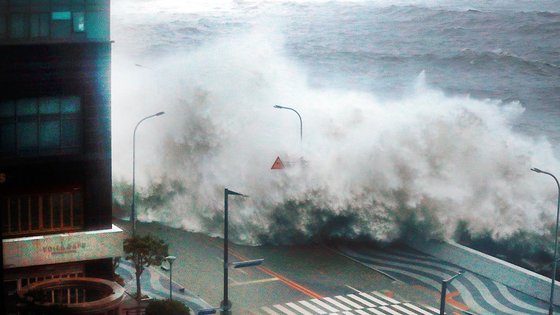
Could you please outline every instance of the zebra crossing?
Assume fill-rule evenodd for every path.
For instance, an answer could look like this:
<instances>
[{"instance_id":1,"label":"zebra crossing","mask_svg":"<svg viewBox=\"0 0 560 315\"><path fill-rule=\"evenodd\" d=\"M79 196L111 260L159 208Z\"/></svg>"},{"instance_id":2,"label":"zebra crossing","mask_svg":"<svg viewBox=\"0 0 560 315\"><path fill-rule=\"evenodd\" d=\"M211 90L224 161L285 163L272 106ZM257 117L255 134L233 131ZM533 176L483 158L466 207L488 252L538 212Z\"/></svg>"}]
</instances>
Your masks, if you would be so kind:
<instances>
[{"instance_id":1,"label":"zebra crossing","mask_svg":"<svg viewBox=\"0 0 560 315\"><path fill-rule=\"evenodd\" d=\"M358 245L339 244L332 247L347 257L387 274L396 279L408 284L417 285L435 292L440 292L442 279L449 278L462 268L458 266L444 262L432 257L408 248L374 249ZM453 298L459 305L464 305L471 312L479 314L526 314L530 315L543 314L548 314L548 304L542 301L507 287L500 283L496 282L472 272L467 272L450 283L448 293L454 292L458 294Z\"/></svg>"},{"instance_id":2,"label":"zebra crossing","mask_svg":"<svg viewBox=\"0 0 560 315\"><path fill-rule=\"evenodd\" d=\"M404 302L399 301L381 292L375 291L367 293L362 292L344 295L339 295L332 297L326 297L319 299L302 300L297 302L291 302L269 306L261 307L259 315L304 315L327 314L338 314L351 315L355 314L364 315L434 315L439 314L438 310L430 307L417 305L412 303Z\"/></svg>"}]
</instances>

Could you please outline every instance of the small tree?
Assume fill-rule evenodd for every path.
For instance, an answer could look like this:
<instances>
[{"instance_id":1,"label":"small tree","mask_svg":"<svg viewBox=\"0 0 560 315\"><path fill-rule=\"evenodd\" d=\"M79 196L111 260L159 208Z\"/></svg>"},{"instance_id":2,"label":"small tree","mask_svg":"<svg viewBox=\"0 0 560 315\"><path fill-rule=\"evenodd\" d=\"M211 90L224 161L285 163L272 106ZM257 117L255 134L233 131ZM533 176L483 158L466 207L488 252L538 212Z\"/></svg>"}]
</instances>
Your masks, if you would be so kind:
<instances>
[{"instance_id":1,"label":"small tree","mask_svg":"<svg viewBox=\"0 0 560 315\"><path fill-rule=\"evenodd\" d=\"M137 299L141 300L141 291L140 276L146 268L152 265L158 266L162 264L164 257L168 256L168 245L162 240L156 237L150 235L142 236L137 235L124 240L124 250L126 254L126 260L130 260L134 263L137 288Z\"/></svg>"},{"instance_id":2,"label":"small tree","mask_svg":"<svg viewBox=\"0 0 560 315\"><path fill-rule=\"evenodd\" d=\"M191 315L189 308L182 303L174 300L152 300L148 305L146 309L146 315L160 315L164 314L169 315Z\"/></svg>"}]
</instances>

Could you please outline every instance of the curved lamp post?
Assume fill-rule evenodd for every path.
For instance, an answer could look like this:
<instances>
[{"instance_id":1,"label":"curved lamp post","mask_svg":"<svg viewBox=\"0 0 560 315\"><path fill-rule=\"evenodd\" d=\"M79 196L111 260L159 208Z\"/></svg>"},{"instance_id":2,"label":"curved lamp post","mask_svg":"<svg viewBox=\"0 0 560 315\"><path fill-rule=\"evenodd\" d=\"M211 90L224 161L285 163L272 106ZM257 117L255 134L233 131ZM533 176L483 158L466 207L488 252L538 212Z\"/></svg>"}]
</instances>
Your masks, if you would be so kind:
<instances>
[{"instance_id":1,"label":"curved lamp post","mask_svg":"<svg viewBox=\"0 0 560 315\"><path fill-rule=\"evenodd\" d=\"M172 300L172 265L175 259L177 258L174 256L168 256L163 259L165 260L169 263L170 267L170 278L169 299Z\"/></svg>"},{"instance_id":2,"label":"curved lamp post","mask_svg":"<svg viewBox=\"0 0 560 315\"><path fill-rule=\"evenodd\" d=\"M227 315L231 315L232 304L228 297L228 270L230 267L237 268L241 268L248 267L257 266L263 263L263 259L260 259L245 261L229 263L228 260L228 241L229 243L228 234L228 196L231 195L245 197L249 197L243 194L227 189L227 187L224 191L224 254L224 263L223 268L224 268L223 291L224 295L223 300L220 305L220 314ZM202 313L205 314L214 314L212 313ZM207 310L210 311L211 309Z\"/></svg>"},{"instance_id":3,"label":"curved lamp post","mask_svg":"<svg viewBox=\"0 0 560 315\"><path fill-rule=\"evenodd\" d=\"M163 112L158 112L158 113L148 116L142 119L136 124L133 135L133 169L132 192L132 201L131 212L132 230L134 236L136 233L136 224L135 201L135 153L136 133L137 129L142 122L150 118L163 115L165 113Z\"/></svg>"},{"instance_id":4,"label":"curved lamp post","mask_svg":"<svg viewBox=\"0 0 560 315\"><path fill-rule=\"evenodd\" d=\"M551 287L549 306L549 315L553 315L553 311L554 303L553 305L554 291L555 279L556 275L557 263L558 235L558 231L560 211L560 184L557 178L552 174L548 172L541 170L537 168L531 168L531 170L537 173L545 174L551 176L555 181L557 185L558 189L558 200L555 233L554 258L553 265L553 269Z\"/></svg>"},{"instance_id":5,"label":"curved lamp post","mask_svg":"<svg viewBox=\"0 0 560 315\"><path fill-rule=\"evenodd\" d=\"M440 315L444 315L445 314L445 310L446 294L448 284L453 280L464 273L463 269L462 271L459 271L453 276L448 279L442 281L441 297L440 304Z\"/></svg>"},{"instance_id":6,"label":"curved lamp post","mask_svg":"<svg viewBox=\"0 0 560 315\"><path fill-rule=\"evenodd\" d=\"M290 110L294 112L298 115L300 122L300 144L302 141L302 120L301 116L295 109L288 107L278 105L274 105L274 108L281 109L285 109Z\"/></svg>"}]
</instances>

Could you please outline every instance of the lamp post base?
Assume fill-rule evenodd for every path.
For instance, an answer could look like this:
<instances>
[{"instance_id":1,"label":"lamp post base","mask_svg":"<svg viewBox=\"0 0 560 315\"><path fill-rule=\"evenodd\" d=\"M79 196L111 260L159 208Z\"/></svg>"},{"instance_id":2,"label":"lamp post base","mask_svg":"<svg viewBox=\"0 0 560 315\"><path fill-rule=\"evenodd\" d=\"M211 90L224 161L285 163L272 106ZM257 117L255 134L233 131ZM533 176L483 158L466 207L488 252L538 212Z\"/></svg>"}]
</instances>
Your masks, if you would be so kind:
<instances>
[{"instance_id":1,"label":"lamp post base","mask_svg":"<svg viewBox=\"0 0 560 315\"><path fill-rule=\"evenodd\" d=\"M220 314L223 315L230 315L232 314L231 309L232 304L230 300L226 301L222 301L220 305L221 311L220 309Z\"/></svg>"}]
</instances>

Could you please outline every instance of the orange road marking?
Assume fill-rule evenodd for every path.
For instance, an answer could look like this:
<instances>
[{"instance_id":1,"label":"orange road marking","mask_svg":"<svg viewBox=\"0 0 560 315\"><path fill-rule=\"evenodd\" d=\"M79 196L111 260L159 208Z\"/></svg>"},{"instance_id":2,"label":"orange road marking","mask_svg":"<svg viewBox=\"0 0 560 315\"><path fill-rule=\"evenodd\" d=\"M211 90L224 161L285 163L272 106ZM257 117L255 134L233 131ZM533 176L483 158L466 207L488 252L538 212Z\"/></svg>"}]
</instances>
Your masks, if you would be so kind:
<instances>
[{"instance_id":1,"label":"orange road marking","mask_svg":"<svg viewBox=\"0 0 560 315\"><path fill-rule=\"evenodd\" d=\"M277 278L284 283L294 289L301 292L306 295L318 299L322 299L323 296L311 290L306 288L299 284L289 279L284 276L273 271L267 268L258 265L257 269L272 276ZM230 254L235 257L241 260L248 260L248 258L230 249Z\"/></svg>"},{"instance_id":2,"label":"orange road marking","mask_svg":"<svg viewBox=\"0 0 560 315\"><path fill-rule=\"evenodd\" d=\"M447 303L460 310L465 311L469 310L469 307L466 305L457 301L453 300L454 297L460 295L460 292L456 291L455 292L451 292L446 295L446 303Z\"/></svg>"}]
</instances>

